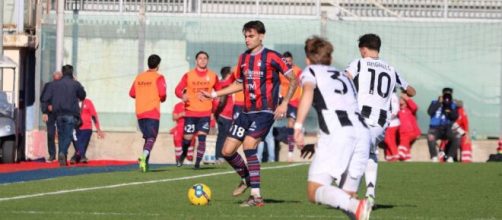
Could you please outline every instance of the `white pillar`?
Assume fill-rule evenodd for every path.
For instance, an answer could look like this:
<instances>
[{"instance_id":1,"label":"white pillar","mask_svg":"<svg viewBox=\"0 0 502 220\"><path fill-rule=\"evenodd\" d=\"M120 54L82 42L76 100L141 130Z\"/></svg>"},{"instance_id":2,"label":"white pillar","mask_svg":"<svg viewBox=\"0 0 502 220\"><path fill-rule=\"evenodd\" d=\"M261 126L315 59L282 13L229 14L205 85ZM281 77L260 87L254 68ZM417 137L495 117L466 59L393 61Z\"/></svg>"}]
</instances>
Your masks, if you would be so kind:
<instances>
[{"instance_id":1,"label":"white pillar","mask_svg":"<svg viewBox=\"0 0 502 220\"><path fill-rule=\"evenodd\" d=\"M56 38L56 70L58 70L62 67L63 63L64 47L63 49L64 35L64 0L58 0L57 3L57 7Z\"/></svg>"}]
</instances>

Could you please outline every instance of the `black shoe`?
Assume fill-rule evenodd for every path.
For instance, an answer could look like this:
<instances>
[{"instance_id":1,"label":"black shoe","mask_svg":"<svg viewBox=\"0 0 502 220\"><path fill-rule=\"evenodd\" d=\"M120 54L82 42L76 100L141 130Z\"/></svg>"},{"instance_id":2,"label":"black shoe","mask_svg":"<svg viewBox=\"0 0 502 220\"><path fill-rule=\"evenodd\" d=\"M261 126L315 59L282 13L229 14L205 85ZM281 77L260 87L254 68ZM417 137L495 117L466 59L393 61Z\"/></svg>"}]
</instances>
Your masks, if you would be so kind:
<instances>
[{"instance_id":1,"label":"black shoe","mask_svg":"<svg viewBox=\"0 0 502 220\"><path fill-rule=\"evenodd\" d=\"M194 167L192 168L195 170L199 170L200 168L200 163L195 163Z\"/></svg>"},{"instance_id":2,"label":"black shoe","mask_svg":"<svg viewBox=\"0 0 502 220\"><path fill-rule=\"evenodd\" d=\"M74 155L71 159L70 162L70 164L75 164L79 162L77 156Z\"/></svg>"},{"instance_id":3,"label":"black shoe","mask_svg":"<svg viewBox=\"0 0 502 220\"><path fill-rule=\"evenodd\" d=\"M88 160L85 156L81 158L80 162L83 163L88 163Z\"/></svg>"},{"instance_id":4,"label":"black shoe","mask_svg":"<svg viewBox=\"0 0 502 220\"><path fill-rule=\"evenodd\" d=\"M53 155L51 155L46 161L47 163L51 163L56 160L55 156Z\"/></svg>"},{"instance_id":5,"label":"black shoe","mask_svg":"<svg viewBox=\"0 0 502 220\"><path fill-rule=\"evenodd\" d=\"M58 156L58 161L60 166L67 166L66 155L65 155L62 153L61 152Z\"/></svg>"}]
</instances>

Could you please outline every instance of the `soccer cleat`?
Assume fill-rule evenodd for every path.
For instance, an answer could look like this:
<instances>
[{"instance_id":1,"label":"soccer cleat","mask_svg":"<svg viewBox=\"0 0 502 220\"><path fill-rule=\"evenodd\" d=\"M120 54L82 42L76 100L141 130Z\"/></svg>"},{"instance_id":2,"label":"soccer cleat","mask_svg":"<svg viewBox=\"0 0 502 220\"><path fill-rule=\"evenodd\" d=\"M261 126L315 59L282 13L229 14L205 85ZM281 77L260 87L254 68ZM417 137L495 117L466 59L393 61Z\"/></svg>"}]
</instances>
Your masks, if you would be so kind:
<instances>
[{"instance_id":1,"label":"soccer cleat","mask_svg":"<svg viewBox=\"0 0 502 220\"><path fill-rule=\"evenodd\" d=\"M138 158L139 167L140 171L144 173L147 172L148 172L148 165L146 159L146 157L144 156L140 156L142 157Z\"/></svg>"},{"instance_id":2,"label":"soccer cleat","mask_svg":"<svg viewBox=\"0 0 502 220\"><path fill-rule=\"evenodd\" d=\"M249 183L248 185L247 180L243 179L242 179L239 184L233 192L233 196L238 196L242 194L249 188Z\"/></svg>"},{"instance_id":3,"label":"soccer cleat","mask_svg":"<svg viewBox=\"0 0 502 220\"><path fill-rule=\"evenodd\" d=\"M358 220L368 220L372 209L371 210L371 205L367 199L362 199L364 200L360 200L355 214L355 219Z\"/></svg>"},{"instance_id":4,"label":"soccer cleat","mask_svg":"<svg viewBox=\"0 0 502 220\"><path fill-rule=\"evenodd\" d=\"M193 169L195 170L199 170L200 168L200 163L195 163Z\"/></svg>"},{"instance_id":5,"label":"soccer cleat","mask_svg":"<svg viewBox=\"0 0 502 220\"><path fill-rule=\"evenodd\" d=\"M251 195L252 196L248 196L250 197L239 206L244 207L262 207L264 206L264 202L262 197L256 197Z\"/></svg>"},{"instance_id":6,"label":"soccer cleat","mask_svg":"<svg viewBox=\"0 0 502 220\"><path fill-rule=\"evenodd\" d=\"M367 200L369 205L371 209L374 209L376 206L375 200L374 196L367 196L366 199Z\"/></svg>"}]
</instances>

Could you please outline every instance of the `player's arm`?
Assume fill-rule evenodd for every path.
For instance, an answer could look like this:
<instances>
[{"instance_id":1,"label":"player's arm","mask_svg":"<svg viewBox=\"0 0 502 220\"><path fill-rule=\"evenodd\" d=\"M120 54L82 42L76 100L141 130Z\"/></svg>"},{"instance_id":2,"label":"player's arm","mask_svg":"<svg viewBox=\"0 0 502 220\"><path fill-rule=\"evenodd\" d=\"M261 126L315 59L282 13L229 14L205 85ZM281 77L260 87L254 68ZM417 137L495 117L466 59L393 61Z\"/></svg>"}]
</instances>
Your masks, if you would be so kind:
<instances>
[{"instance_id":1,"label":"player's arm","mask_svg":"<svg viewBox=\"0 0 502 220\"><path fill-rule=\"evenodd\" d=\"M159 76L156 83L157 85L159 97L161 102L164 102L166 99L166 84L165 79L163 75Z\"/></svg>"},{"instance_id":2,"label":"player's arm","mask_svg":"<svg viewBox=\"0 0 502 220\"><path fill-rule=\"evenodd\" d=\"M175 94L176 96L186 102L185 91L187 84L187 74L185 74L182 78L178 84L175 89Z\"/></svg>"},{"instance_id":3,"label":"player's arm","mask_svg":"<svg viewBox=\"0 0 502 220\"><path fill-rule=\"evenodd\" d=\"M135 93L135 81L134 81L130 89L129 94L129 95L131 98L135 98L136 94Z\"/></svg>"},{"instance_id":4,"label":"player's arm","mask_svg":"<svg viewBox=\"0 0 502 220\"><path fill-rule=\"evenodd\" d=\"M294 133L295 141L298 146L304 146L303 125L309 110L312 104L313 98L313 92L315 87L314 83L309 82L305 82L302 88L303 92L300 101L297 112L297 117L294 126Z\"/></svg>"},{"instance_id":5,"label":"player's arm","mask_svg":"<svg viewBox=\"0 0 502 220\"><path fill-rule=\"evenodd\" d=\"M243 90L243 85L241 82L235 81L235 82L224 88L218 91L214 91L214 90L210 93L206 91L202 91L198 94L201 96L201 99L211 99L226 95L232 94Z\"/></svg>"},{"instance_id":6,"label":"player's arm","mask_svg":"<svg viewBox=\"0 0 502 220\"><path fill-rule=\"evenodd\" d=\"M93 101L91 101L87 99L83 101L87 101L87 105L89 106L89 110L91 114L91 118L94 123L94 125L96 128L98 136L98 138L103 138L105 137L105 133L101 130L100 124L97 112L92 102Z\"/></svg>"}]
</instances>

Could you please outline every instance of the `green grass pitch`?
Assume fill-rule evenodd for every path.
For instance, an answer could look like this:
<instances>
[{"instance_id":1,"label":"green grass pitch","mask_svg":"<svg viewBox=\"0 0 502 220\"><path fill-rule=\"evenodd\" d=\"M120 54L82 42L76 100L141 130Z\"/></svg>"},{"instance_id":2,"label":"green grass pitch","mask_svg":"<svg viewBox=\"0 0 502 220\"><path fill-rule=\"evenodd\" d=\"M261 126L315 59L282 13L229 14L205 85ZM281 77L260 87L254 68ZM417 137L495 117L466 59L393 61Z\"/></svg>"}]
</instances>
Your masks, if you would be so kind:
<instances>
[{"instance_id":1,"label":"green grass pitch","mask_svg":"<svg viewBox=\"0 0 502 220\"><path fill-rule=\"evenodd\" d=\"M162 167L148 173L141 173L137 171L83 175L20 183L0 185L0 219L165 219L349 219L340 211L326 206L310 204L306 197L306 184L308 164L295 164L276 163L261 165L268 169L262 170L262 193L266 203L265 207L257 208L242 208L238 205L247 198L247 193L239 197L232 197L231 192L240 179L228 166L207 166L203 169L195 171L188 167ZM377 193L377 209L372 212L371 219L491 219L502 219L502 163L444 164L420 163L380 163ZM201 207L191 206L187 199L187 189L197 182L205 183L212 189L213 197L210 205ZM206 175L202 177L192 177L197 175Z\"/></svg>"}]
</instances>

